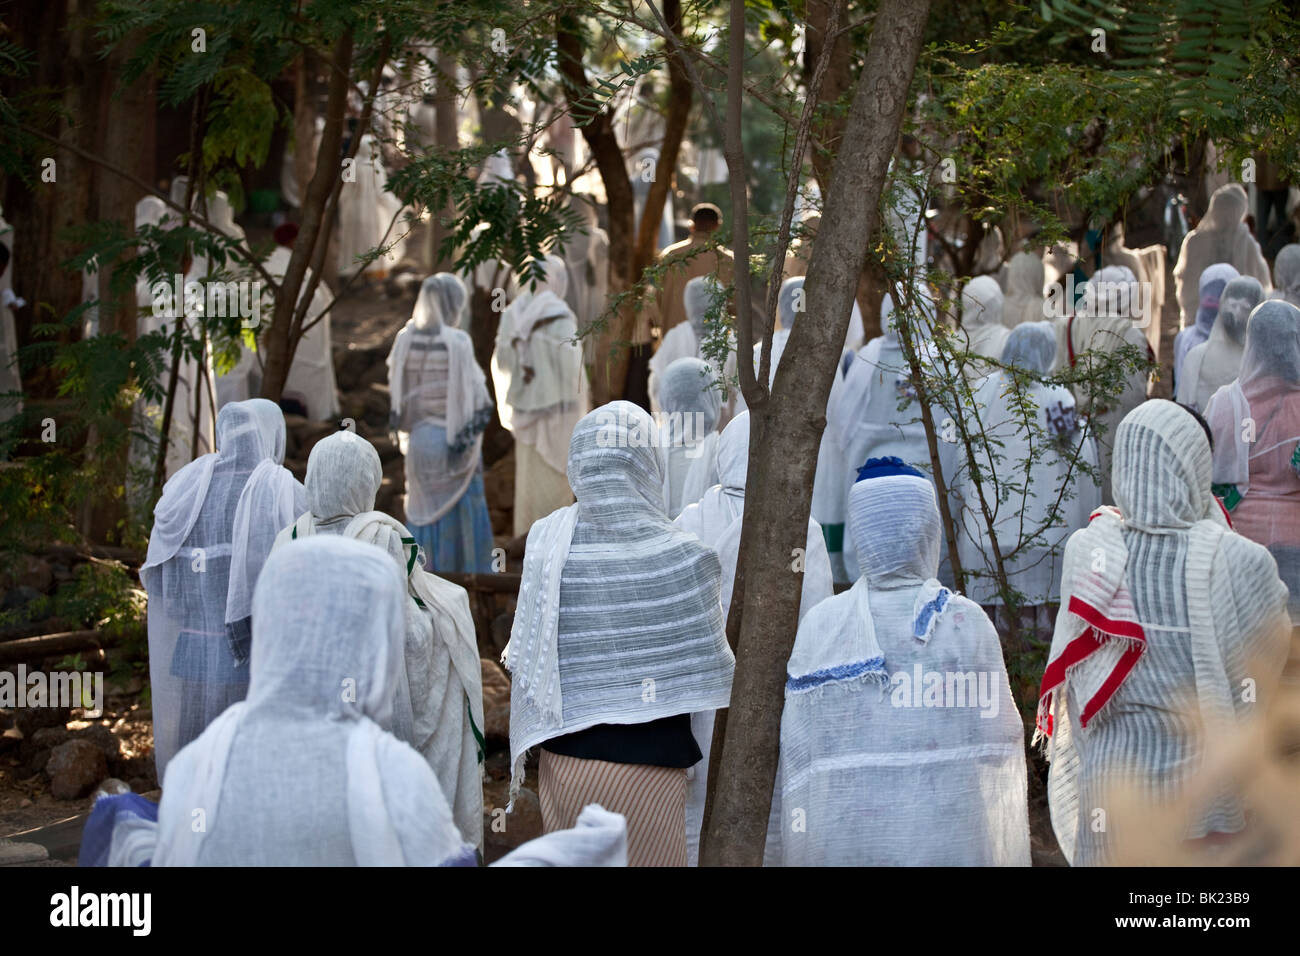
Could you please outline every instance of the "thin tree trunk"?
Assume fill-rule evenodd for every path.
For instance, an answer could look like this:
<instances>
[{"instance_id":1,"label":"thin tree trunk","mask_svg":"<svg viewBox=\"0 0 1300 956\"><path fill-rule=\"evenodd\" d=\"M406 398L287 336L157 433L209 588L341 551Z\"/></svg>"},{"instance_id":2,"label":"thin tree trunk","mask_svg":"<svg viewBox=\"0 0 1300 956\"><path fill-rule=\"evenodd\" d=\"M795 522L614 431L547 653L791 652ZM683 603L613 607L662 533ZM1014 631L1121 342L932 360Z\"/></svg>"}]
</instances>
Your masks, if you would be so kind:
<instances>
[{"instance_id":1,"label":"thin tree trunk","mask_svg":"<svg viewBox=\"0 0 1300 956\"><path fill-rule=\"evenodd\" d=\"M440 48L436 54L437 74L435 93L435 147L438 153L447 155L459 149L457 92L455 81L457 66L455 59ZM455 205L450 201L440 210L430 210L429 237L427 264L430 272L437 272L452 264L441 258L440 249L452 229L443 223L455 217Z\"/></svg>"},{"instance_id":2,"label":"thin tree trunk","mask_svg":"<svg viewBox=\"0 0 1300 956\"><path fill-rule=\"evenodd\" d=\"M700 854L704 865L761 865L776 773L786 665L797 628L802 575L791 571L792 551L805 545L813 481L827 398L837 365L860 272L865 264L869 240L878 226L880 197L898 134L928 14L929 0L883 0L837 153L822 221L807 275L807 315L815 321L795 323L773 386L774 399L753 412L759 423L757 444L751 441L750 474L740 550L745 584L737 663L712 812ZM738 121L739 103L733 83L728 108L732 125ZM742 0L734 0L733 25L744 16Z\"/></svg>"}]
</instances>

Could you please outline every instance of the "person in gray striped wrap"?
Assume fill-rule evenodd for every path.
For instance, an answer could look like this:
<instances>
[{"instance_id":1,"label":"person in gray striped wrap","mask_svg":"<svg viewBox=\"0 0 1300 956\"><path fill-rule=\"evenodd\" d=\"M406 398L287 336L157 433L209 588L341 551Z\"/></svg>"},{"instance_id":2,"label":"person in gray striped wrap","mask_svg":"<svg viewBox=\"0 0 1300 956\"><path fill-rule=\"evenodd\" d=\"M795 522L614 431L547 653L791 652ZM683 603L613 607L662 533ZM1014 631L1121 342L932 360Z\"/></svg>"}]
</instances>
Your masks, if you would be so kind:
<instances>
[{"instance_id":1,"label":"person in gray striped wrap","mask_svg":"<svg viewBox=\"0 0 1300 956\"><path fill-rule=\"evenodd\" d=\"M725 638L720 562L712 550L668 521L664 501L664 440L650 415L630 402L613 402L584 416L573 429L566 475L578 501L535 523L528 536L517 609L504 661L512 676L510 728L512 770L511 807L523 781L526 751L540 744L539 795L545 832L573 826L582 807L592 801L627 818L629 865L686 865L686 770L702 757L691 732L690 713L727 706L735 660Z\"/></svg>"},{"instance_id":2,"label":"person in gray striped wrap","mask_svg":"<svg viewBox=\"0 0 1300 956\"><path fill-rule=\"evenodd\" d=\"M1223 508L1211 492L1211 446L1204 427L1189 411L1165 400L1150 400L1128 413L1115 432L1113 478L1115 507L1099 508L1088 527L1073 533L1065 549L1061 607L1040 692L1036 740L1044 741L1050 765L1049 800L1053 829L1066 859L1074 866L1107 862L1118 792L1134 793L1146 807L1163 811L1173 806L1205 761L1206 748L1270 706L1288 645L1287 590L1267 549L1233 532ZM1211 794L1179 822L1184 840L1220 840L1247 827L1246 809L1222 782L1212 781Z\"/></svg>"}]
</instances>

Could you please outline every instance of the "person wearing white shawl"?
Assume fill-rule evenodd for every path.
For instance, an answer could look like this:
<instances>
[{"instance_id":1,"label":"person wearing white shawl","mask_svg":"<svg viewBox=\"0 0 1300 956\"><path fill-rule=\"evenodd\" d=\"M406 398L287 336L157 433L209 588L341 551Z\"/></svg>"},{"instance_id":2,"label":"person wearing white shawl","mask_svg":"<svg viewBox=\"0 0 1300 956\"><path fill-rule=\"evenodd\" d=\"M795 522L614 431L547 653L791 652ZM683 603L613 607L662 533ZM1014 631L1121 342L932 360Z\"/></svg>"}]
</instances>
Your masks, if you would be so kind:
<instances>
[{"instance_id":1,"label":"person wearing white shawl","mask_svg":"<svg viewBox=\"0 0 1300 956\"><path fill-rule=\"evenodd\" d=\"M1176 398L1179 403L1203 413L1208 407L1210 399L1217 390L1235 380L1239 374L1246 335L1247 321L1253 309L1262 301L1264 294L1259 282L1252 277L1240 276L1229 281L1223 289L1217 314L1207 340L1191 348L1186 354L1179 376Z\"/></svg>"},{"instance_id":2,"label":"person wearing white shawl","mask_svg":"<svg viewBox=\"0 0 1300 956\"><path fill-rule=\"evenodd\" d=\"M1211 489L1211 450L1206 431L1190 411L1156 398L1128 413L1115 435L1114 476L1115 507L1105 506L1067 541L1061 606L1040 691L1036 739L1044 741L1050 765L1048 789L1052 826L1064 856L1073 866L1106 863L1114 819L1105 827L1096 827L1097 809L1107 810L1117 789L1126 790L1159 813L1177 798L1202 765L1206 746L1240 730L1240 722L1270 705L1272 689L1285 657L1288 633L1287 590L1267 549L1234 532ZM1239 832L1246 824L1241 805L1222 784L1178 823L1186 839ZM1248 683L1257 693L1240 693Z\"/></svg>"},{"instance_id":3,"label":"person wearing white shawl","mask_svg":"<svg viewBox=\"0 0 1300 956\"><path fill-rule=\"evenodd\" d=\"M664 494L668 517L674 520L686 506L699 500L718 480L718 426L722 405L722 398L711 365L698 358L681 358L666 369L659 384L661 410L656 417L665 445L666 464Z\"/></svg>"},{"instance_id":4,"label":"person wearing white shawl","mask_svg":"<svg viewBox=\"0 0 1300 956\"><path fill-rule=\"evenodd\" d=\"M475 866L475 849L460 835L438 780L424 758L391 734L395 689L401 679L406 614L402 576L389 556L371 544L319 536L278 550L268 560L254 597L255 628L248 699L230 707L170 763L159 808L155 866ZM195 814L201 810L204 826L194 826Z\"/></svg>"},{"instance_id":5,"label":"person wearing white shawl","mask_svg":"<svg viewBox=\"0 0 1300 956\"><path fill-rule=\"evenodd\" d=\"M1012 697L997 632L979 606L935 581L942 530L934 486L912 468L870 461L850 494L849 523L864 571L850 590L820 603L802 618L788 666L780 736L780 757L764 865L1029 866L1030 858L1024 728Z\"/></svg>"},{"instance_id":6,"label":"person wearing white shawl","mask_svg":"<svg viewBox=\"0 0 1300 956\"><path fill-rule=\"evenodd\" d=\"M1025 322L1041 322L1046 317L1044 307L1045 267L1041 256L1025 251L1021 251L1012 256L1007 265L1006 279L1007 285L1004 301L1002 323L1011 330Z\"/></svg>"},{"instance_id":7,"label":"person wearing white shawl","mask_svg":"<svg viewBox=\"0 0 1300 956\"><path fill-rule=\"evenodd\" d=\"M857 471L867 459L896 457L913 467L928 467L930 460L921 412L897 330L892 296L887 293L881 300L882 335L870 341L850 360L842 382L834 385L828 402L826 431L836 445L843 468L838 528L828 541L837 583L850 583L860 577L852 540L844 531L843 516L847 514L847 500Z\"/></svg>"},{"instance_id":8,"label":"person wearing white shawl","mask_svg":"<svg viewBox=\"0 0 1300 956\"><path fill-rule=\"evenodd\" d=\"M1128 248L1125 241L1125 230L1122 221L1116 221L1105 235L1100 260L1107 265L1115 265L1127 267L1143 285L1144 292L1142 306L1144 310L1139 319L1154 354L1159 354L1163 308L1165 297L1165 266L1167 251L1163 242L1136 249Z\"/></svg>"},{"instance_id":9,"label":"person wearing white shawl","mask_svg":"<svg viewBox=\"0 0 1300 956\"><path fill-rule=\"evenodd\" d=\"M665 371L675 361L682 358L701 358L701 347L706 337L705 322L709 309L724 299L725 293L713 276L698 276L687 281L683 293L683 302L687 321L675 325L665 333L658 348L649 361L649 389L652 413L660 410L659 387Z\"/></svg>"},{"instance_id":10,"label":"person wearing white shawl","mask_svg":"<svg viewBox=\"0 0 1300 956\"><path fill-rule=\"evenodd\" d=\"M1289 611L1293 622L1300 623L1300 463L1300 328L1300 310L1285 301L1266 300L1250 316L1246 333L1246 345L1237 379L1215 392L1205 413L1214 437L1213 469L1214 489L1230 512L1235 531L1268 548L1278 566L1280 576L1289 589ZM1295 661L1300 662L1300 644L1296 645Z\"/></svg>"},{"instance_id":11,"label":"person wearing white shawl","mask_svg":"<svg viewBox=\"0 0 1300 956\"><path fill-rule=\"evenodd\" d=\"M1086 285L1076 313L1070 317L1065 326L1066 361L1071 369L1082 360L1089 369L1103 366L1103 356L1116 354L1126 345L1154 360L1149 343L1134 317L1134 293L1140 289L1132 272L1122 266L1107 266L1097 271ZM1139 369L1124 372L1121 391L1105 400L1085 380L1073 386L1079 412L1088 417L1091 433L1097 444L1097 462L1102 481L1102 501L1110 501L1111 459L1115 429L1126 414L1145 400L1150 374ZM1094 353L1098 358L1089 358L1088 352Z\"/></svg>"},{"instance_id":12,"label":"person wearing white shawl","mask_svg":"<svg viewBox=\"0 0 1300 956\"><path fill-rule=\"evenodd\" d=\"M745 411L732 420L721 433L718 445L719 483L708 490L698 502L688 506L674 522L678 528L692 533L718 554L722 567L722 606L725 613L729 613L739 552L749 452L750 426L749 412ZM701 761L688 771L689 786L686 807L688 865L697 866L715 714L712 710L691 715L692 730L702 755ZM822 529L810 516L802 564L803 578L799 613L801 618L817 604L833 595L832 570Z\"/></svg>"},{"instance_id":13,"label":"person wearing white shawl","mask_svg":"<svg viewBox=\"0 0 1300 956\"><path fill-rule=\"evenodd\" d=\"M170 478L198 455L209 454L216 448L214 426L218 405L215 384L217 380L213 366L210 347L204 347L201 363L188 349L182 355L173 402L173 412L165 457L165 475ZM139 312L137 327L139 337L161 331L170 337L161 354L161 372L157 384L164 392L168 386L175 318L155 315L153 289L149 276L142 274L137 280L136 295ZM136 204L135 227L137 234L149 227L170 228L179 223L179 213L172 211L156 196L146 196ZM151 473L157 442L144 437L145 428L142 421L141 436L133 441L130 455L134 465ZM160 439L163 405L138 401L137 414L147 422ZM197 317L185 316L189 336L198 337ZM203 275L193 263L184 281L201 279ZM147 488L134 491L132 497L149 494ZM171 276L166 281L171 295ZM172 303L173 311L184 311Z\"/></svg>"},{"instance_id":14,"label":"person wearing white shawl","mask_svg":"<svg viewBox=\"0 0 1300 956\"><path fill-rule=\"evenodd\" d=\"M1300 307L1300 244L1285 245L1279 252L1274 262L1274 283L1275 289L1271 297L1284 300L1294 306Z\"/></svg>"},{"instance_id":15,"label":"person wearing white shawl","mask_svg":"<svg viewBox=\"0 0 1300 956\"><path fill-rule=\"evenodd\" d=\"M993 370L974 397L980 421L970 423L969 431L982 435L992 461L973 476L963 457L950 477L957 503L958 551L966 577L966 595L992 615L1005 613L1006 599L999 589L985 507L989 512L1010 586L1020 594L1020 612L1027 632L1040 631L1050 637L1052 608L1059 601L1062 551L1067 535L1086 524L1092 511L1101 504L1098 485L1087 469L1097 468L1095 443L1077 420L1074 395L1065 386L1046 383L1056 352L1056 334L1050 322L1040 321L1021 324L1010 333L1000 361L1007 368Z\"/></svg>"},{"instance_id":16,"label":"person wearing white shawl","mask_svg":"<svg viewBox=\"0 0 1300 956\"><path fill-rule=\"evenodd\" d=\"M1258 244L1244 221L1248 210L1248 199L1245 189L1238 183L1227 183L1214 191L1205 214L1196 227L1185 236L1173 272L1176 296L1181 314L1181 328L1192 326L1200 304L1199 283L1201 273L1214 263L1226 263L1234 267L1239 274L1253 277L1266 287L1270 279L1268 267Z\"/></svg>"},{"instance_id":17,"label":"person wearing white shawl","mask_svg":"<svg viewBox=\"0 0 1300 956\"><path fill-rule=\"evenodd\" d=\"M477 363L470 335L459 327L468 295L460 279L449 273L438 273L423 281L411 318L397 334L387 360L391 408L390 419L405 459L405 516L407 525L424 553L427 569L485 574L491 571L492 531L485 498L482 459L482 435L493 417L493 408L483 371Z\"/></svg>"},{"instance_id":18,"label":"person wearing white shawl","mask_svg":"<svg viewBox=\"0 0 1300 956\"><path fill-rule=\"evenodd\" d=\"M517 610L503 660L511 674L511 803L522 784L527 749L542 745L538 793L545 831L572 826L582 806L592 801L627 818L629 865L686 865L685 812L686 770L702 756L691 733L690 714L727 706L735 661L725 637L720 562L712 550L672 525L665 514L663 496L665 466L659 429L647 412L627 402L613 402L594 411L577 423L570 446L568 475L578 501L534 524L528 536Z\"/></svg>"},{"instance_id":19,"label":"person wearing white shawl","mask_svg":"<svg viewBox=\"0 0 1300 956\"><path fill-rule=\"evenodd\" d=\"M1004 296L996 280L985 274L971 279L961 292L961 329L967 340L967 351L976 356L982 356L996 361L1000 357L1010 330L1003 322ZM972 385L989 373L990 366L973 357L967 364L966 374Z\"/></svg>"},{"instance_id":20,"label":"person wearing white shawl","mask_svg":"<svg viewBox=\"0 0 1300 956\"><path fill-rule=\"evenodd\" d=\"M1194 346L1207 342L1220 306L1220 300L1227 283L1238 277L1239 272L1228 263L1215 263L1201 273L1199 281L1199 306L1195 316L1195 322L1177 333L1174 345L1174 358L1173 381L1176 389L1179 384L1187 354Z\"/></svg>"},{"instance_id":21,"label":"person wearing white shawl","mask_svg":"<svg viewBox=\"0 0 1300 956\"><path fill-rule=\"evenodd\" d=\"M329 420L338 416L339 404L331 341L330 316L325 312L333 298L323 279L317 286L303 319L304 332L295 349L291 366L283 391L283 398L297 400L302 404L307 418L317 421ZM264 262L265 269L274 280L283 282L293 250L279 245ZM299 292L300 301L313 275L309 267L304 274Z\"/></svg>"},{"instance_id":22,"label":"person wearing white shawl","mask_svg":"<svg viewBox=\"0 0 1300 956\"><path fill-rule=\"evenodd\" d=\"M167 482L157 504L146 557L139 574L148 596L148 633L155 755L159 780L176 751L195 738L224 708L244 698L248 686L249 622L254 585L277 532L305 509L305 490L281 464L285 451L285 424L279 408L269 401L257 399L223 406L216 420L217 452L202 456L184 467Z\"/></svg>"},{"instance_id":23,"label":"person wearing white shawl","mask_svg":"<svg viewBox=\"0 0 1300 956\"><path fill-rule=\"evenodd\" d=\"M407 225L401 221L402 201L386 189L387 176L378 145L371 134L366 133L361 138L354 161L354 179L343 182L338 200L337 269L339 276L349 276L362 268L361 257L377 249L384 250L364 266L364 274L377 279L383 278L405 257Z\"/></svg>"},{"instance_id":24,"label":"person wearing white shawl","mask_svg":"<svg viewBox=\"0 0 1300 956\"><path fill-rule=\"evenodd\" d=\"M424 755L437 776L464 840L481 847L483 796L481 779L483 710L481 672L474 626L466 590L425 571L414 559L417 545L398 521L372 509L383 477L379 454L369 442L349 431L340 431L319 441L310 452L305 482L308 510L276 538L276 549L318 533L336 534L374 544L386 550L405 576L408 592L402 677L398 684L392 732Z\"/></svg>"},{"instance_id":25,"label":"person wearing white shawl","mask_svg":"<svg viewBox=\"0 0 1300 956\"><path fill-rule=\"evenodd\" d=\"M588 386L581 345L576 342L576 318L564 299L567 281L564 260L551 254L544 261L544 276L531 291L522 292L501 315L491 368L501 424L514 434L516 463L513 523L515 536L524 535L535 521L570 503L574 497L565 476L567 451L574 426L589 408Z\"/></svg>"},{"instance_id":26,"label":"person wearing white shawl","mask_svg":"<svg viewBox=\"0 0 1300 956\"><path fill-rule=\"evenodd\" d=\"M583 227L568 239L564 248L564 258L568 271L568 288L565 298L575 314L578 330L586 329L603 314L608 296L608 268L609 240L605 231L599 227L597 214L593 201L585 197L572 196L568 206L582 218Z\"/></svg>"}]
</instances>

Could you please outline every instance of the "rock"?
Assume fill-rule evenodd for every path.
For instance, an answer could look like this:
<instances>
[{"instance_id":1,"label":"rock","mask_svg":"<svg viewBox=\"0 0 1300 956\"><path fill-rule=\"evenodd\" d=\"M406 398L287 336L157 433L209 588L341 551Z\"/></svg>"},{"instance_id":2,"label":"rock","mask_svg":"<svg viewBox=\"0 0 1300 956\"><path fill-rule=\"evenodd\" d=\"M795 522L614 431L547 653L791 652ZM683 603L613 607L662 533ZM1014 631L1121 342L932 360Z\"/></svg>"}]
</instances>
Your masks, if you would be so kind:
<instances>
[{"instance_id":1,"label":"rock","mask_svg":"<svg viewBox=\"0 0 1300 956\"><path fill-rule=\"evenodd\" d=\"M16 728L9 728L0 733L0 754L16 750L20 747L23 737L20 731Z\"/></svg>"},{"instance_id":2,"label":"rock","mask_svg":"<svg viewBox=\"0 0 1300 956\"><path fill-rule=\"evenodd\" d=\"M82 729L71 731L71 738L89 741L101 750L108 762L116 761L121 755L121 740L109 728L95 724Z\"/></svg>"},{"instance_id":3,"label":"rock","mask_svg":"<svg viewBox=\"0 0 1300 956\"><path fill-rule=\"evenodd\" d=\"M21 554L6 562L7 566L4 572L0 574L0 590L8 590L20 588L28 588L40 594L49 592L54 582L54 571L50 562L35 555Z\"/></svg>"},{"instance_id":4,"label":"rock","mask_svg":"<svg viewBox=\"0 0 1300 956\"><path fill-rule=\"evenodd\" d=\"M23 585L12 588L4 592L3 597L0 601L0 610L16 610L25 607L42 596L41 592L32 587Z\"/></svg>"},{"instance_id":5,"label":"rock","mask_svg":"<svg viewBox=\"0 0 1300 956\"><path fill-rule=\"evenodd\" d=\"M58 799L71 800L87 796L108 773L106 757L102 749L89 739L74 738L59 745L52 751L44 769L50 781L51 794Z\"/></svg>"},{"instance_id":6,"label":"rock","mask_svg":"<svg viewBox=\"0 0 1300 956\"><path fill-rule=\"evenodd\" d=\"M39 749L53 749L68 739L70 733L65 726L58 726L54 727L44 727L35 731L29 739L29 746Z\"/></svg>"},{"instance_id":7,"label":"rock","mask_svg":"<svg viewBox=\"0 0 1300 956\"><path fill-rule=\"evenodd\" d=\"M385 379L383 383L372 383L368 385L363 393L364 401L361 419L373 427L379 428L386 427L389 420L390 406L389 390Z\"/></svg>"},{"instance_id":8,"label":"rock","mask_svg":"<svg viewBox=\"0 0 1300 956\"><path fill-rule=\"evenodd\" d=\"M0 867L11 866L22 866L45 861L49 859L48 849L38 844L16 842L0 838Z\"/></svg>"},{"instance_id":9,"label":"rock","mask_svg":"<svg viewBox=\"0 0 1300 956\"><path fill-rule=\"evenodd\" d=\"M25 738L31 738L38 729L46 727L66 727L67 722L71 719L71 709L56 707L37 707L29 706L17 710L15 716L15 725Z\"/></svg>"},{"instance_id":10,"label":"rock","mask_svg":"<svg viewBox=\"0 0 1300 956\"><path fill-rule=\"evenodd\" d=\"M485 725L483 729L485 739L489 741L509 741L509 725L511 684L509 678L498 664L486 658L480 658L482 676Z\"/></svg>"},{"instance_id":11,"label":"rock","mask_svg":"<svg viewBox=\"0 0 1300 956\"><path fill-rule=\"evenodd\" d=\"M96 799L100 795L117 795L131 792L132 789L130 785L123 781L114 777L110 777L102 781L96 789Z\"/></svg>"},{"instance_id":12,"label":"rock","mask_svg":"<svg viewBox=\"0 0 1300 956\"><path fill-rule=\"evenodd\" d=\"M155 782L150 778L142 776L137 776L130 779L129 784L132 791L136 793L146 793L155 787Z\"/></svg>"}]
</instances>

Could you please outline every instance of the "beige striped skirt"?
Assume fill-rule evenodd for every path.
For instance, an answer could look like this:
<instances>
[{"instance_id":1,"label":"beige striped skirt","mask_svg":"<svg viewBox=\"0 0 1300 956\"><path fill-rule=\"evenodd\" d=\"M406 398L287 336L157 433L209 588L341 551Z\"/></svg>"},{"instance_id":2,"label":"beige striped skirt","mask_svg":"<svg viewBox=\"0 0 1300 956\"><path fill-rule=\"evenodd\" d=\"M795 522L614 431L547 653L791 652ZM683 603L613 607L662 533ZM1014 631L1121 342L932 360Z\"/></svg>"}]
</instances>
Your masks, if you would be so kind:
<instances>
[{"instance_id":1,"label":"beige striped skirt","mask_svg":"<svg viewBox=\"0 0 1300 956\"><path fill-rule=\"evenodd\" d=\"M608 811L622 814L627 820L629 866L687 866L685 822L686 770L635 764L622 764L557 755L542 749L540 753L539 797L544 833L575 827L580 810L594 802Z\"/></svg>"}]
</instances>

